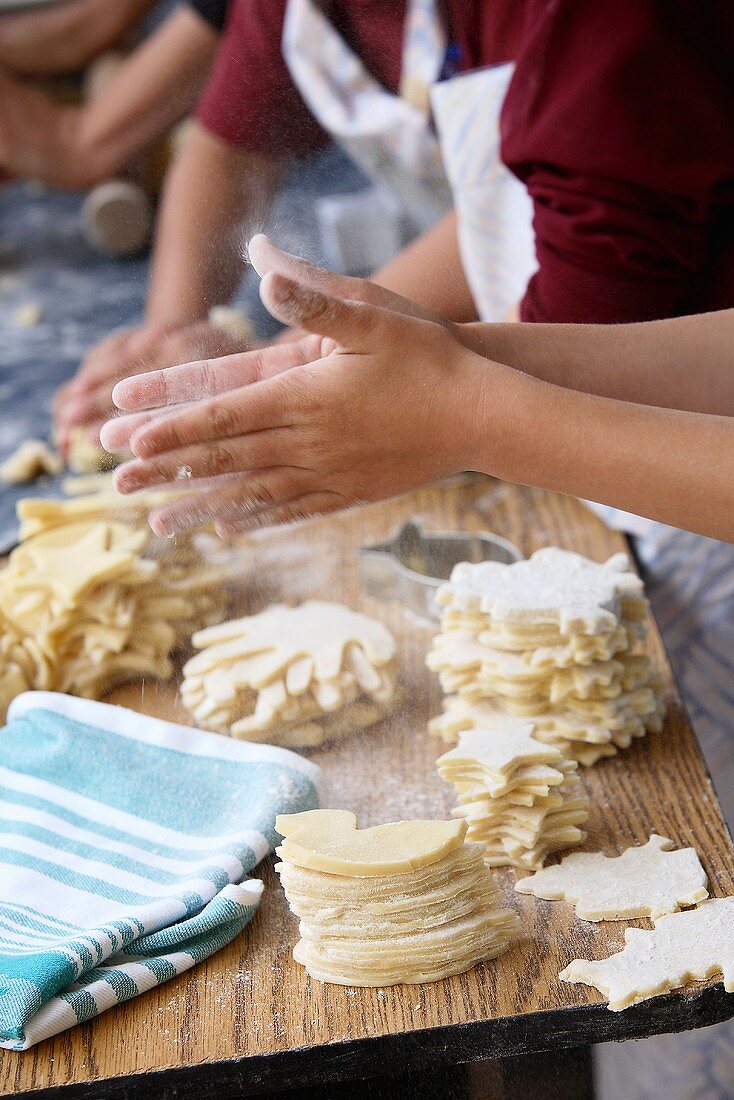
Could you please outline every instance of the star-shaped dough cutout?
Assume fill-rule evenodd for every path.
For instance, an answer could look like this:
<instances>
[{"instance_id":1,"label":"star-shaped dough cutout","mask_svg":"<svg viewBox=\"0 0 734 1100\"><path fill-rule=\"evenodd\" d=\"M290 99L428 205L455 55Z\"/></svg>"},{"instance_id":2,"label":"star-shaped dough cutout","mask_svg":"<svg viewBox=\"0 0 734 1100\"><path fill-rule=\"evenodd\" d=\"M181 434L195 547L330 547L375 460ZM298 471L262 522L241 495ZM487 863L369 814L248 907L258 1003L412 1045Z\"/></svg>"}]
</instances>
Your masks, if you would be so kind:
<instances>
[{"instance_id":1,"label":"star-shaped dough cutout","mask_svg":"<svg viewBox=\"0 0 734 1100\"><path fill-rule=\"evenodd\" d=\"M114 524L98 523L90 526L78 539L70 539L58 545L43 541L32 541L24 547L24 561L27 571L13 581L17 590L40 587L47 589L66 606L73 606L89 590L101 582L128 570L135 559L136 553L129 542L120 549L113 549L115 535ZM65 528L66 535L71 535L70 528Z\"/></svg>"},{"instance_id":2,"label":"star-shaped dough cutout","mask_svg":"<svg viewBox=\"0 0 734 1100\"><path fill-rule=\"evenodd\" d=\"M440 771L446 774L468 770L479 770L492 777L507 777L519 768L540 764L553 766L563 762L562 754L555 746L543 743L532 737L535 727L530 720L525 724L509 724L503 729L470 729L460 733L457 747L443 754L436 763Z\"/></svg>"}]
</instances>

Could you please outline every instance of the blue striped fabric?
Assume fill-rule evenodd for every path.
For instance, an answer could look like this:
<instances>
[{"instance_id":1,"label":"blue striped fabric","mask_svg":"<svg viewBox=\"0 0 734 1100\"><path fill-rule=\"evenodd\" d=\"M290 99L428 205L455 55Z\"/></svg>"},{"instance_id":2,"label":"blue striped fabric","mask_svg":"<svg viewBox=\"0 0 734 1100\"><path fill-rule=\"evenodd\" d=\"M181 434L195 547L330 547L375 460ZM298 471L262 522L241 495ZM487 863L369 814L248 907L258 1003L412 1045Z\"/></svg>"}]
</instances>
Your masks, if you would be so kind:
<instances>
[{"instance_id":1,"label":"blue striped fabric","mask_svg":"<svg viewBox=\"0 0 734 1100\"><path fill-rule=\"evenodd\" d=\"M147 718L117 707L36 691L15 699L0 741L0 1046L21 1051L179 974L230 942L247 925L257 908L263 884L247 876L276 843L275 816L317 807L319 768L295 754L271 746L249 744Z\"/></svg>"}]
</instances>

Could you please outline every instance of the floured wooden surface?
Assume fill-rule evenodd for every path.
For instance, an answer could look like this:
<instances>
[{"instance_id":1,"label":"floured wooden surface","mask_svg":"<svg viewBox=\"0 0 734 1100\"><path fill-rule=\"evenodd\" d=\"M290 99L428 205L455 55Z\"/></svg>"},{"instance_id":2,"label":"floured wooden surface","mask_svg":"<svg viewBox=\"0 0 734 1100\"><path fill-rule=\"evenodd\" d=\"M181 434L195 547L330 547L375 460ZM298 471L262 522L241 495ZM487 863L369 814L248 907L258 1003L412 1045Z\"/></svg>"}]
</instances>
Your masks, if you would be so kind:
<instances>
[{"instance_id":1,"label":"floured wooden surface","mask_svg":"<svg viewBox=\"0 0 734 1100\"><path fill-rule=\"evenodd\" d=\"M543 1012L543 1032L554 1045L554 1021L574 1006L603 1005L602 995L587 986L562 984L557 975L573 958L603 959L622 947L621 925L577 921L571 906L514 894L512 884L523 872L494 871L495 879L523 921L524 937L503 956L466 974L427 986L361 990L313 984L290 956L298 931L270 865L261 869L267 887L260 910L248 931L223 952L184 976L22 1056L4 1052L0 1058L0 1094L286 1051ZM255 613L271 603L318 598L339 601L382 620L398 639L402 695L394 715L363 734L309 753L326 774L324 805L353 810L363 827L406 818L447 817L456 796L438 777L434 762L447 746L425 732L427 719L440 711L441 691L424 664L433 630L407 618L401 608L366 597L360 590L356 548L385 538L408 518L418 515L427 530L491 530L512 540L527 554L542 545L563 545L602 561L625 545L576 501L478 479L459 481L294 530L263 533L249 539L236 615ZM665 674L669 707L664 732L652 734L623 753L583 771L582 782L591 799L586 849L616 854L658 832L699 852L714 897L734 893L734 852L694 738L674 691L655 626L648 647ZM173 685L159 691L148 683L143 691L124 688L111 698L151 714L187 721ZM608 1019L626 1020L603 1009L596 1035L586 1031L580 1041L603 1041ZM651 923L641 920L630 924L646 929Z\"/></svg>"}]
</instances>

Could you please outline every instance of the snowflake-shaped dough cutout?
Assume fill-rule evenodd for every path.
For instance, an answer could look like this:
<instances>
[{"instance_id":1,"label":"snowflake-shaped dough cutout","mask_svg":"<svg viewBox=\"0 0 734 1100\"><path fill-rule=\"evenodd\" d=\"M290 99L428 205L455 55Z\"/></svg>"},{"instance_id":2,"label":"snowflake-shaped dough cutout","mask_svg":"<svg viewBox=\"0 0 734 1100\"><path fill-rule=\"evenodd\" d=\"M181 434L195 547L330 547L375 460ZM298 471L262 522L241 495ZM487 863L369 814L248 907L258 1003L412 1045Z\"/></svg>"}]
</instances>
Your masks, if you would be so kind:
<instances>
[{"instance_id":1,"label":"snowflake-shaped dough cutout","mask_svg":"<svg viewBox=\"0 0 734 1100\"><path fill-rule=\"evenodd\" d=\"M645 916L655 919L684 907L692 906L708 897L706 874L694 849L688 848L675 850L672 840L653 834L645 845L629 848L616 858L599 853L575 853L566 857L557 865L545 868L534 875L520 880L515 885L515 890L547 900L564 900L575 904L577 917L591 921L632 919Z\"/></svg>"},{"instance_id":2,"label":"snowflake-shaped dough cutout","mask_svg":"<svg viewBox=\"0 0 734 1100\"><path fill-rule=\"evenodd\" d=\"M626 929L624 950L602 961L575 960L558 975L563 981L594 986L607 998L611 1011L617 1011L659 995L682 988L691 981L701 981L721 975L726 993L734 993L734 897L708 900L695 909L663 916L655 921L654 930Z\"/></svg>"},{"instance_id":3,"label":"snowflake-shaped dough cutout","mask_svg":"<svg viewBox=\"0 0 734 1100\"><path fill-rule=\"evenodd\" d=\"M640 579L630 568L629 558L623 553L615 554L603 563L597 563L579 554L555 547L549 547L538 551L528 559L508 565L495 562L461 563L454 568L450 582L439 590L438 601L445 606L476 608L495 621L528 625L555 624L563 635L572 633L597 634L616 629L623 618L623 601L627 600L639 615L644 605L643 585Z\"/></svg>"}]
</instances>

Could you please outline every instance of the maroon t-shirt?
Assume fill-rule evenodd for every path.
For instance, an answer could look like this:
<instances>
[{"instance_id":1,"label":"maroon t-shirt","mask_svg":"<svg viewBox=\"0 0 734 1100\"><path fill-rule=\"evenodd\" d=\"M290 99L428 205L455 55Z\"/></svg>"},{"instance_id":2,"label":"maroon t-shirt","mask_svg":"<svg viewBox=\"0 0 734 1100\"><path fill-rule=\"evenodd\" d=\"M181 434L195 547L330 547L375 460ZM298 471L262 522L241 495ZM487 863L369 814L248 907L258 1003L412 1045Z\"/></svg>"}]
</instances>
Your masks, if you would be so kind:
<instances>
[{"instance_id":1,"label":"maroon t-shirt","mask_svg":"<svg viewBox=\"0 0 734 1100\"><path fill-rule=\"evenodd\" d=\"M209 131L240 148L270 156L290 157L304 155L326 144L328 138L311 114L292 81L283 58L281 44L286 0L233 0L224 36L207 86L197 112L198 121ZM370 71L389 91L397 92L401 71L406 0L335 0L321 5L334 26ZM445 0L443 13L449 38L453 45L458 72L512 59L521 23L521 0Z\"/></svg>"},{"instance_id":2,"label":"maroon t-shirt","mask_svg":"<svg viewBox=\"0 0 734 1100\"><path fill-rule=\"evenodd\" d=\"M526 184L533 200L539 271L531 282L521 308L522 320L608 322L649 319L734 305L734 3L723 0L524 0L526 21L517 56L517 65L502 114L502 151L505 162Z\"/></svg>"}]
</instances>

